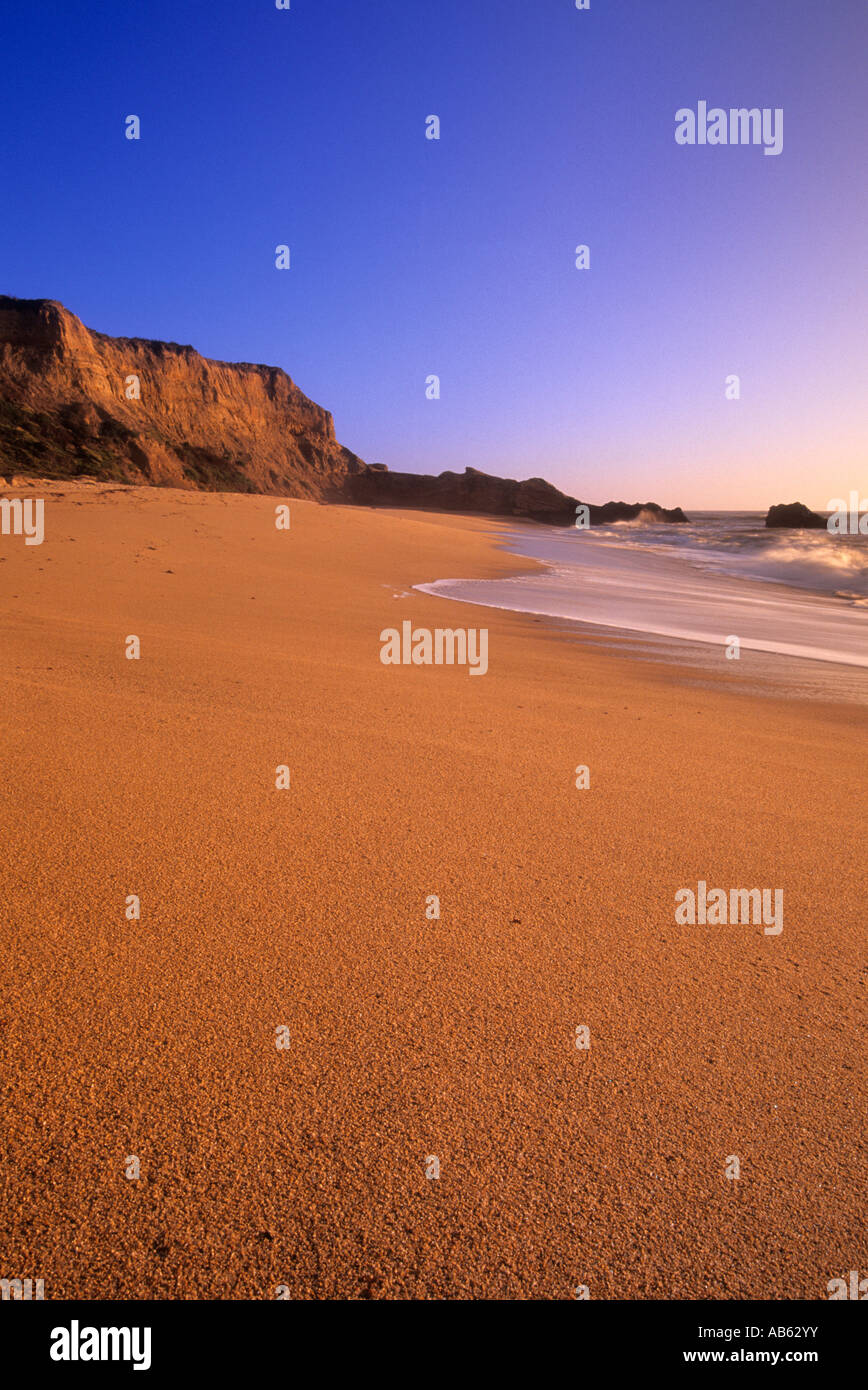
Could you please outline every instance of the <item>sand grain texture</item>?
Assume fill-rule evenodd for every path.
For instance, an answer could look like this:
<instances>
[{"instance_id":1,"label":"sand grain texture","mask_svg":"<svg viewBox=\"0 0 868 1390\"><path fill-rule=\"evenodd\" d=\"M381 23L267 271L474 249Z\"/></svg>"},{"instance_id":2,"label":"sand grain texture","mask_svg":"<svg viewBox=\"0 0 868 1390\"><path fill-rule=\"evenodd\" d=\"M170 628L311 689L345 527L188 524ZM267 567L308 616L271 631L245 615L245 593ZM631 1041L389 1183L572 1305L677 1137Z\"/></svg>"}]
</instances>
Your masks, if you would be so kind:
<instances>
[{"instance_id":1,"label":"sand grain texture","mask_svg":"<svg viewBox=\"0 0 868 1390\"><path fill-rule=\"evenodd\" d=\"M3 762L2 1275L45 1279L47 1298L270 1298L285 1283L294 1298L568 1298L580 1283L596 1298L825 1298L827 1280L864 1266L864 1023L859 987L864 921L866 711L690 687L677 670L627 661L526 617L406 593L415 581L511 573L517 562L492 546L495 522L292 503L292 531L274 529L274 499L77 484L46 486L46 543L0 537ZM490 673L380 665L379 631L408 617L427 627L483 625L490 629ZM711 885L784 887L785 927L777 939L751 927L676 927L673 893L703 878ZM142 921L124 920L126 895L141 896ZM123 658L127 634L141 637L141 661ZM591 1052L574 1047L578 1023L591 1026ZM591 789L574 788L576 764L591 766ZM441 1180L425 1180L425 1155L440 1157ZM291 767L291 789L274 790L275 768ZM141 1157L141 1180L124 1178L126 1156ZM443 916L425 920L426 895L437 893ZM723 1177L730 1154L741 1157L741 1181ZM290 1050L274 1045L279 1024L290 1027Z\"/></svg>"}]
</instances>

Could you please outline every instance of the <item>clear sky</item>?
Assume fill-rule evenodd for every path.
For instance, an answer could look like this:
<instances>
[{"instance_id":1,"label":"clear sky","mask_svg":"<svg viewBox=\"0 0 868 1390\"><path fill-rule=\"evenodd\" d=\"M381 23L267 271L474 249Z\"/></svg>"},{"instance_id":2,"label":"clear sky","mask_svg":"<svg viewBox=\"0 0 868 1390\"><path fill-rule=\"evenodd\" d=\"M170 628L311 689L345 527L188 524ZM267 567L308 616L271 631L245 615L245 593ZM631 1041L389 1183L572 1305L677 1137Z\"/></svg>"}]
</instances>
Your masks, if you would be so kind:
<instances>
[{"instance_id":1,"label":"clear sky","mask_svg":"<svg viewBox=\"0 0 868 1390\"><path fill-rule=\"evenodd\" d=\"M868 4L863 0L596 0L583 12L570 0L298 0L283 12L270 0L157 0L123 3L41 0L2 9L0 293L58 299L100 332L189 342L206 356L278 364L335 417L338 438L368 461L425 473L470 465L509 476L541 475L586 500L656 500L669 506L758 508L797 498L819 508L855 487L868 495L868 269ZM678 146L674 112L703 100L711 106L784 108L784 151L776 157L755 146ZM291 269L275 269L275 246L291 246ZM574 247L590 245L591 269L576 270ZM441 376L441 400L425 399L428 374ZM127 115L141 117L141 140L125 139ZM440 117L441 140L425 140L425 118ZM741 400L725 399L727 375L740 376Z\"/></svg>"}]
</instances>

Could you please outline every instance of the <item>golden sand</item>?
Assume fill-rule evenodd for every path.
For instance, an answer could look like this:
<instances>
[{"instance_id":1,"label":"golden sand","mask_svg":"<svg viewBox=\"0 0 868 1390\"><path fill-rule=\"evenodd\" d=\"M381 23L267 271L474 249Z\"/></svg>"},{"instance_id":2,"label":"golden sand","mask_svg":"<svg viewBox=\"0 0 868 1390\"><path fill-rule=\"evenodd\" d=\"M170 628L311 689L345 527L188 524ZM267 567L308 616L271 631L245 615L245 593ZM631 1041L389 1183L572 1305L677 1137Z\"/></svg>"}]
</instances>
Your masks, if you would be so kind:
<instances>
[{"instance_id":1,"label":"golden sand","mask_svg":"<svg viewBox=\"0 0 868 1390\"><path fill-rule=\"evenodd\" d=\"M495 521L294 504L289 532L274 528L274 499L75 484L46 484L45 544L0 536L3 761L2 856L3 952L0 1039L4 1118L0 1276L44 1278L46 1298L271 1298L284 1285L292 1298L570 1298L584 1284L593 1298L827 1298L827 1284L865 1258L860 1216L865 1088L858 983L865 917L866 712L852 706L745 696L724 684L697 689L677 667L629 661L535 619L407 592L415 582L513 573L520 563L494 545ZM674 893L696 883L784 888L784 932L773 938L754 926L676 926ZM379 632L402 623L489 628L489 670L381 665ZM576 765L589 765L590 789L575 788ZM141 659L125 659L127 636L139 636ZM590 1050L575 1047L577 1025L590 1028ZM141 920L124 915L131 894L141 898ZM290 768L289 790L274 788L279 765Z\"/></svg>"}]
</instances>

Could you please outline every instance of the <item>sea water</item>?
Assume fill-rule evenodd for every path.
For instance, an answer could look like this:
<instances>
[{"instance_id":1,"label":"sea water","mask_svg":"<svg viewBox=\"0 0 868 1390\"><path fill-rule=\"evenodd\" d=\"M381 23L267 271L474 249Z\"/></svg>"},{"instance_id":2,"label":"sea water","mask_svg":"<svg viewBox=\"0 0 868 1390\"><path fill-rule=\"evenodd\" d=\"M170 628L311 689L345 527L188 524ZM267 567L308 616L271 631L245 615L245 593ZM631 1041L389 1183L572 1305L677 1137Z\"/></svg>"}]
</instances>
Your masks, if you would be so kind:
<instances>
[{"instance_id":1,"label":"sea water","mask_svg":"<svg viewBox=\"0 0 868 1390\"><path fill-rule=\"evenodd\" d=\"M514 554L544 561L544 570L497 580L443 579L416 587L427 593L480 605L550 616L628 633L644 634L722 649L736 636L741 649L852 668L868 668L868 535L831 535L828 530L765 529L761 513L694 513L689 524L663 524L644 519L585 529L522 524L507 536L506 547Z\"/></svg>"}]
</instances>

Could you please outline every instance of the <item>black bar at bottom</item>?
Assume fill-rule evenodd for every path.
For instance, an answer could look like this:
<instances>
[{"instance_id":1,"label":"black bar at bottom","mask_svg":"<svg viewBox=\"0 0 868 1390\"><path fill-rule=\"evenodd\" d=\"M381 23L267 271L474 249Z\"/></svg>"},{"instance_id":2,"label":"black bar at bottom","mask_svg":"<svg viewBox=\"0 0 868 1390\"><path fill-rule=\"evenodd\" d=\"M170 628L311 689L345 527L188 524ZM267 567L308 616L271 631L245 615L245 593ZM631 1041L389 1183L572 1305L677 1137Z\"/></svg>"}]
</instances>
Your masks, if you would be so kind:
<instances>
[{"instance_id":1,"label":"black bar at bottom","mask_svg":"<svg viewBox=\"0 0 868 1390\"><path fill-rule=\"evenodd\" d=\"M138 1379L188 1372L214 1373L224 1380L234 1373L263 1375L282 1372L317 1379L343 1356L354 1371L408 1381L468 1372L467 1352L490 1377L501 1368L519 1373L516 1357L535 1360L541 1381L564 1355L577 1374L592 1359L597 1372L669 1373L679 1367L690 1373L713 1364L734 1372L742 1366L763 1365L770 1371L805 1365L827 1376L860 1365L865 1341L864 1314L837 1301L692 1302L688 1303L576 1301L566 1308L543 1303L524 1325L524 1302L510 1304L509 1323L501 1323L496 1304L487 1303L471 1318L466 1309L450 1312L422 1303L360 1316L357 1306L280 1302L8 1302L1 1309L3 1361L56 1377L98 1376L101 1370Z\"/></svg>"}]
</instances>

